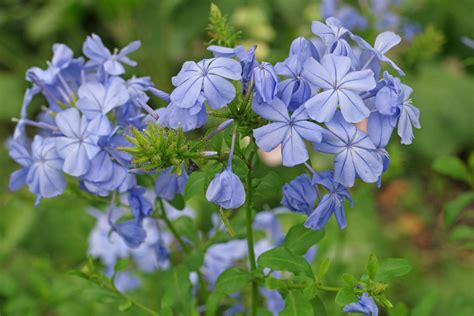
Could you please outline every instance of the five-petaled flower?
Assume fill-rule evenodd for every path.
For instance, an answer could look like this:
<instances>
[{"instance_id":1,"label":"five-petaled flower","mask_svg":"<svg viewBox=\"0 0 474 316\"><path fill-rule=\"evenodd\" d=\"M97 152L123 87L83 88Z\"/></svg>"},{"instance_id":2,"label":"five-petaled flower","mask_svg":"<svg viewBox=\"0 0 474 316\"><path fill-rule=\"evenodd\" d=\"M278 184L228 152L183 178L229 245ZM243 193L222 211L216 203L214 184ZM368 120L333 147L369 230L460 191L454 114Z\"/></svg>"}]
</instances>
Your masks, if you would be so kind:
<instances>
[{"instance_id":1,"label":"five-petaled flower","mask_svg":"<svg viewBox=\"0 0 474 316\"><path fill-rule=\"evenodd\" d=\"M282 157L283 165L288 166L294 166L303 163L309 159L309 155L303 140L304 139L314 143L321 143L323 129L318 125L309 121L309 117L304 107L298 108L295 112L290 115L286 106L280 99L276 98L270 105L259 105L254 103L253 107L254 111L262 117L272 122L271 123L256 129L253 132L257 145L263 150L268 152L274 149L281 144L282 146Z\"/></svg>"},{"instance_id":2,"label":"five-petaled flower","mask_svg":"<svg viewBox=\"0 0 474 316\"><path fill-rule=\"evenodd\" d=\"M332 119L338 107L339 107L345 120L353 123L358 122L369 116L370 111L364 103L359 93L373 89L376 85L373 72L371 70L355 71L350 71L351 67L351 59L348 57L330 54L324 56L320 63L313 59L307 60L304 66L303 76L314 86L322 89L322 91L316 94L306 101L305 106L311 118L319 122L327 122Z\"/></svg>"}]
</instances>

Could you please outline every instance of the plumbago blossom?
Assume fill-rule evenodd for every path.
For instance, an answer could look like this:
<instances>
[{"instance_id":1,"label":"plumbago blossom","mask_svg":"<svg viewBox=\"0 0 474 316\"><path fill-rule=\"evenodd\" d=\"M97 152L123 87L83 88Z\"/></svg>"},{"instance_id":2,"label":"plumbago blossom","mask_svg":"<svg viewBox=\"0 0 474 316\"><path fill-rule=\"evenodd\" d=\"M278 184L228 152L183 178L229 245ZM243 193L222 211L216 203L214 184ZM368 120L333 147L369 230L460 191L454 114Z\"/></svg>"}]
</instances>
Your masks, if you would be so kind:
<instances>
[{"instance_id":1,"label":"plumbago blossom","mask_svg":"<svg viewBox=\"0 0 474 316\"><path fill-rule=\"evenodd\" d=\"M89 255L102 263L103 267L97 275L93 263L89 262L87 278L116 293L128 291L140 286L142 275L168 269L160 283L172 285L178 276L180 289L165 291L160 305L168 312L187 315L192 307L198 313L231 315L239 311L255 316L259 300L273 316L292 310L296 301L304 314L312 315L316 290L334 289L323 284L324 271L316 277L311 267L316 249L333 214L340 230L352 225L346 218L346 201L353 205L349 189L359 181L381 185L383 173L389 168L390 159L387 147L395 129L403 144L410 144L414 137L413 128L420 128L418 109L411 103L412 90L394 75L404 73L390 57L390 50L402 39L392 32L384 32L377 37L373 46L352 32L335 17L312 24L313 38L298 37L291 44L287 58L274 64L256 59L256 45L249 49L221 39L229 34L214 26L225 21L213 8L211 12L211 32L214 42L207 49L215 56L197 61L186 61L171 81L172 91L164 91L155 87L150 77L125 76L128 66L138 65L127 56L139 48L141 42L133 42L120 50L108 50L98 35L89 35L83 46L84 57L77 57L65 44L54 44L52 61L45 70L34 66L26 72L31 86L26 92L13 137L8 142L9 155L21 166L10 177L10 190L18 190L25 186L36 195L36 207L44 199L60 195L68 188L85 192L96 205L104 205L104 210L92 209L88 212L98 220L89 237ZM378 313L377 305L390 306L383 290L387 286L376 281L373 271L369 272L370 283L363 277L342 288L346 312ZM283 181L273 181L270 170L258 158L270 151L281 153L282 166L306 171L282 186ZM313 170L320 152L333 159L333 170ZM29 105L35 97L45 103L35 120ZM207 131L203 130L210 117L223 122ZM290 230L279 222L282 215L293 218ZM153 108L154 101L165 102L165 107ZM275 209L272 203L279 200L284 208ZM217 211L209 218L205 218L210 211ZM271 203L262 196L275 198ZM235 278L246 282L229 282Z\"/></svg>"}]
</instances>

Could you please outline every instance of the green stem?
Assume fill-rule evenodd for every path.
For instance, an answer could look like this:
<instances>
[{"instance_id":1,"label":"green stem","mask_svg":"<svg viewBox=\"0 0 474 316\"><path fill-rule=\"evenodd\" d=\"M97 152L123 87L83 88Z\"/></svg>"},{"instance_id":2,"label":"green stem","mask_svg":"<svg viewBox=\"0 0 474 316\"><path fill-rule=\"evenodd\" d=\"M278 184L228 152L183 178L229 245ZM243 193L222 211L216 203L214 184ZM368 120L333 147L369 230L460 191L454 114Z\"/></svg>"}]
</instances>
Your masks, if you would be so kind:
<instances>
[{"instance_id":1,"label":"green stem","mask_svg":"<svg viewBox=\"0 0 474 316\"><path fill-rule=\"evenodd\" d=\"M165 210L164 204L162 200L163 199L158 199L161 212L162 216L161 217L164 221L166 225L178 242L181 246L185 252L188 252L189 250L188 246L183 240L177 231L172 223L169 219Z\"/></svg>"},{"instance_id":2,"label":"green stem","mask_svg":"<svg viewBox=\"0 0 474 316\"><path fill-rule=\"evenodd\" d=\"M183 240L175 228L173 224L169 219L166 212L162 199L158 199L162 215L161 218L165 223L168 228L186 253L190 253L190 249L188 246ZM202 273L198 270L197 273L198 274L199 290L200 295L203 299L205 301L207 297L207 293L206 289L207 289Z\"/></svg>"},{"instance_id":3,"label":"green stem","mask_svg":"<svg viewBox=\"0 0 474 316\"><path fill-rule=\"evenodd\" d=\"M317 288L325 291L336 292L337 292L342 289L338 287L334 287L319 285L317 285Z\"/></svg>"},{"instance_id":4,"label":"green stem","mask_svg":"<svg viewBox=\"0 0 474 316\"><path fill-rule=\"evenodd\" d=\"M253 153L249 158L248 164L248 168L246 188L246 228L247 236L248 254L251 272L256 271L256 262L255 258L254 245L252 225L252 186L252 163ZM256 315L257 307L258 291L258 287L257 280L253 279L252 281L251 300L251 314L252 316Z\"/></svg>"},{"instance_id":5,"label":"green stem","mask_svg":"<svg viewBox=\"0 0 474 316\"><path fill-rule=\"evenodd\" d=\"M135 306L145 311L149 314L155 316L159 316L159 313L154 311L148 307L144 305L129 298L128 298L134 306Z\"/></svg>"}]
</instances>

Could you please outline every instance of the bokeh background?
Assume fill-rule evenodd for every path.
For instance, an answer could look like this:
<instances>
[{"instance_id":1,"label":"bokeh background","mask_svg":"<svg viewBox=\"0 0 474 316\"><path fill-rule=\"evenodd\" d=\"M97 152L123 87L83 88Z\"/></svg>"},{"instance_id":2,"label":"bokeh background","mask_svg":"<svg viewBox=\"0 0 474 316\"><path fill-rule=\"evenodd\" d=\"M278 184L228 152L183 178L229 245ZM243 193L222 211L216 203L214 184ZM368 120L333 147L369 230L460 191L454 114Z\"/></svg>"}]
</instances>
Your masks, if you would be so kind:
<instances>
[{"instance_id":1,"label":"bokeh background","mask_svg":"<svg viewBox=\"0 0 474 316\"><path fill-rule=\"evenodd\" d=\"M393 138L389 151L392 156L392 167L383 179L383 189L361 184L353 191L355 207L347 210L348 228L341 233L331 220L317 256L331 258L330 283L337 283L340 270L363 274L368 255L375 252L379 258L405 257L413 264L413 271L388 289L395 307L388 315L438 315L474 315L474 151L474 50L462 44L461 36L474 37L474 0L414 0L403 1L397 12L420 25L423 31L410 41L404 41L394 52L393 56L406 72L405 82L413 87L413 103L420 108L422 129L416 131L413 146L402 146ZM24 89L29 85L24 79L25 70L33 65L45 67L45 61L50 59L52 43L64 42L79 55L84 37L93 32L99 34L108 47L121 47L136 39L142 40L142 48L131 56L140 63L134 71L139 75L150 75L157 86L164 90L170 91L170 77L177 73L182 62L191 59L197 60L209 55L203 45L208 39L205 31L210 1L184 0L29 0L0 0L0 142L4 143L14 129L11 118L19 115ZM87 249L87 238L95 220L85 212L86 202L71 193L66 193L58 198L43 201L38 209L33 208L34 196L25 190L13 193L8 191L8 176L17 166L9 159L5 146L0 147L0 315L117 315L116 306L100 302L92 289L83 281L66 273L84 263ZM310 21L320 19L320 3L316 0L223 0L215 1L237 27L243 31L242 43L257 42L259 58L273 63L284 59L292 39L301 35L310 36ZM156 277L144 278L144 285L134 295L153 306ZM333 304L326 304L329 316L340 313ZM278 171L288 180L295 176L282 169ZM325 158L312 157L314 163L327 164ZM364 34L373 39L374 33L369 31ZM139 315L135 309L130 314ZM324 299L332 300L331 294ZM39 100L33 108L41 105Z\"/></svg>"}]
</instances>

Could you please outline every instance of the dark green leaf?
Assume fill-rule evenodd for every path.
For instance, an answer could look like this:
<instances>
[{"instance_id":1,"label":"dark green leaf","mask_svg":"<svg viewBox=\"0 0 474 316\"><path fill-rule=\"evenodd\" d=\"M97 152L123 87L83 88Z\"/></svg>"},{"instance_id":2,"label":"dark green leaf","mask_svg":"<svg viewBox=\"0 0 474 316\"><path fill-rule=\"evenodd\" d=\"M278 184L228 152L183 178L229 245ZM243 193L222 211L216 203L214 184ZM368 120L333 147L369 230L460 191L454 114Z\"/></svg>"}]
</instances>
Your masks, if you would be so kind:
<instances>
[{"instance_id":1,"label":"dark green leaf","mask_svg":"<svg viewBox=\"0 0 474 316\"><path fill-rule=\"evenodd\" d=\"M185 202L183 196L178 194L170 201L168 201L175 209L179 210L183 210L185 206Z\"/></svg>"},{"instance_id":2,"label":"dark green leaf","mask_svg":"<svg viewBox=\"0 0 474 316\"><path fill-rule=\"evenodd\" d=\"M445 221L447 225L449 225L453 224L458 215L459 215L464 208L473 203L474 203L474 192L466 192L468 193L463 193L458 196L452 201L451 201L446 205L444 215Z\"/></svg>"},{"instance_id":3,"label":"dark green leaf","mask_svg":"<svg viewBox=\"0 0 474 316\"><path fill-rule=\"evenodd\" d=\"M203 252L198 250L195 250L187 254L183 260L183 264L191 271L197 271L202 266L204 258L204 254Z\"/></svg>"},{"instance_id":4,"label":"dark green leaf","mask_svg":"<svg viewBox=\"0 0 474 316\"><path fill-rule=\"evenodd\" d=\"M313 307L314 313L314 315L319 316L327 316L327 312L325 306L323 302L319 297L320 296L316 296L312 299L311 303Z\"/></svg>"},{"instance_id":5,"label":"dark green leaf","mask_svg":"<svg viewBox=\"0 0 474 316\"><path fill-rule=\"evenodd\" d=\"M311 278L314 278L313 272L310 266L304 258L296 255L289 250L288 248L281 246L269 250L260 255L258 259L258 265L262 267L267 267L274 270L281 271L287 271L292 272L296 274L303 274Z\"/></svg>"},{"instance_id":6,"label":"dark green leaf","mask_svg":"<svg viewBox=\"0 0 474 316\"><path fill-rule=\"evenodd\" d=\"M181 216L174 221L173 224L180 236L184 236L188 238L190 240L196 243L199 239L198 232L195 226L193 221L190 217L186 216Z\"/></svg>"},{"instance_id":7,"label":"dark green leaf","mask_svg":"<svg viewBox=\"0 0 474 316\"><path fill-rule=\"evenodd\" d=\"M467 168L459 158L454 156L443 156L437 158L433 163L433 169L438 172L442 174L453 178L457 180L461 180L469 182L469 173Z\"/></svg>"},{"instance_id":8,"label":"dark green leaf","mask_svg":"<svg viewBox=\"0 0 474 316\"><path fill-rule=\"evenodd\" d=\"M288 292L285 298L285 306L284 310L280 314L280 316L313 316L314 314L313 308L310 302L306 300L301 290L292 290Z\"/></svg>"},{"instance_id":9,"label":"dark green leaf","mask_svg":"<svg viewBox=\"0 0 474 316\"><path fill-rule=\"evenodd\" d=\"M287 234L285 238L284 245L294 253L298 255L304 255L310 247L316 244L323 238L325 233L324 230L318 230L318 231L306 228L303 224L299 224L292 227Z\"/></svg>"},{"instance_id":10,"label":"dark green leaf","mask_svg":"<svg viewBox=\"0 0 474 316\"><path fill-rule=\"evenodd\" d=\"M114 271L117 272L123 270L127 268L129 264L129 261L126 259L118 259L114 267Z\"/></svg>"},{"instance_id":11,"label":"dark green leaf","mask_svg":"<svg viewBox=\"0 0 474 316\"><path fill-rule=\"evenodd\" d=\"M193 300L191 290L192 285L189 279L189 271L187 267L183 265L180 265L170 270L166 273L163 281L166 286L166 290L162 298L162 307L171 307L176 309L180 311L180 315L192 315Z\"/></svg>"},{"instance_id":12,"label":"dark green leaf","mask_svg":"<svg viewBox=\"0 0 474 316\"><path fill-rule=\"evenodd\" d=\"M379 265L378 274L377 272L376 281L387 282L396 277L403 276L411 271L411 266L407 260L399 258L390 258L382 261Z\"/></svg>"},{"instance_id":13,"label":"dark green leaf","mask_svg":"<svg viewBox=\"0 0 474 316\"><path fill-rule=\"evenodd\" d=\"M265 279L265 287L271 290L276 290L278 289L287 288L287 281L272 277L273 276L270 276Z\"/></svg>"},{"instance_id":14,"label":"dark green leaf","mask_svg":"<svg viewBox=\"0 0 474 316\"><path fill-rule=\"evenodd\" d=\"M188 200L196 195L200 195L204 194L205 190L206 174L203 172L198 171L191 173L187 181L183 196L185 200Z\"/></svg>"},{"instance_id":15,"label":"dark green leaf","mask_svg":"<svg viewBox=\"0 0 474 316\"><path fill-rule=\"evenodd\" d=\"M352 287L345 287L338 292L335 298L335 303L340 306L344 306L348 304L352 303L358 300L357 296L354 292L354 288Z\"/></svg>"},{"instance_id":16,"label":"dark green leaf","mask_svg":"<svg viewBox=\"0 0 474 316\"><path fill-rule=\"evenodd\" d=\"M317 286L314 284L310 284L310 285L303 289L303 293L305 298L308 300L310 300L314 298L315 297L318 290Z\"/></svg>"}]
</instances>

